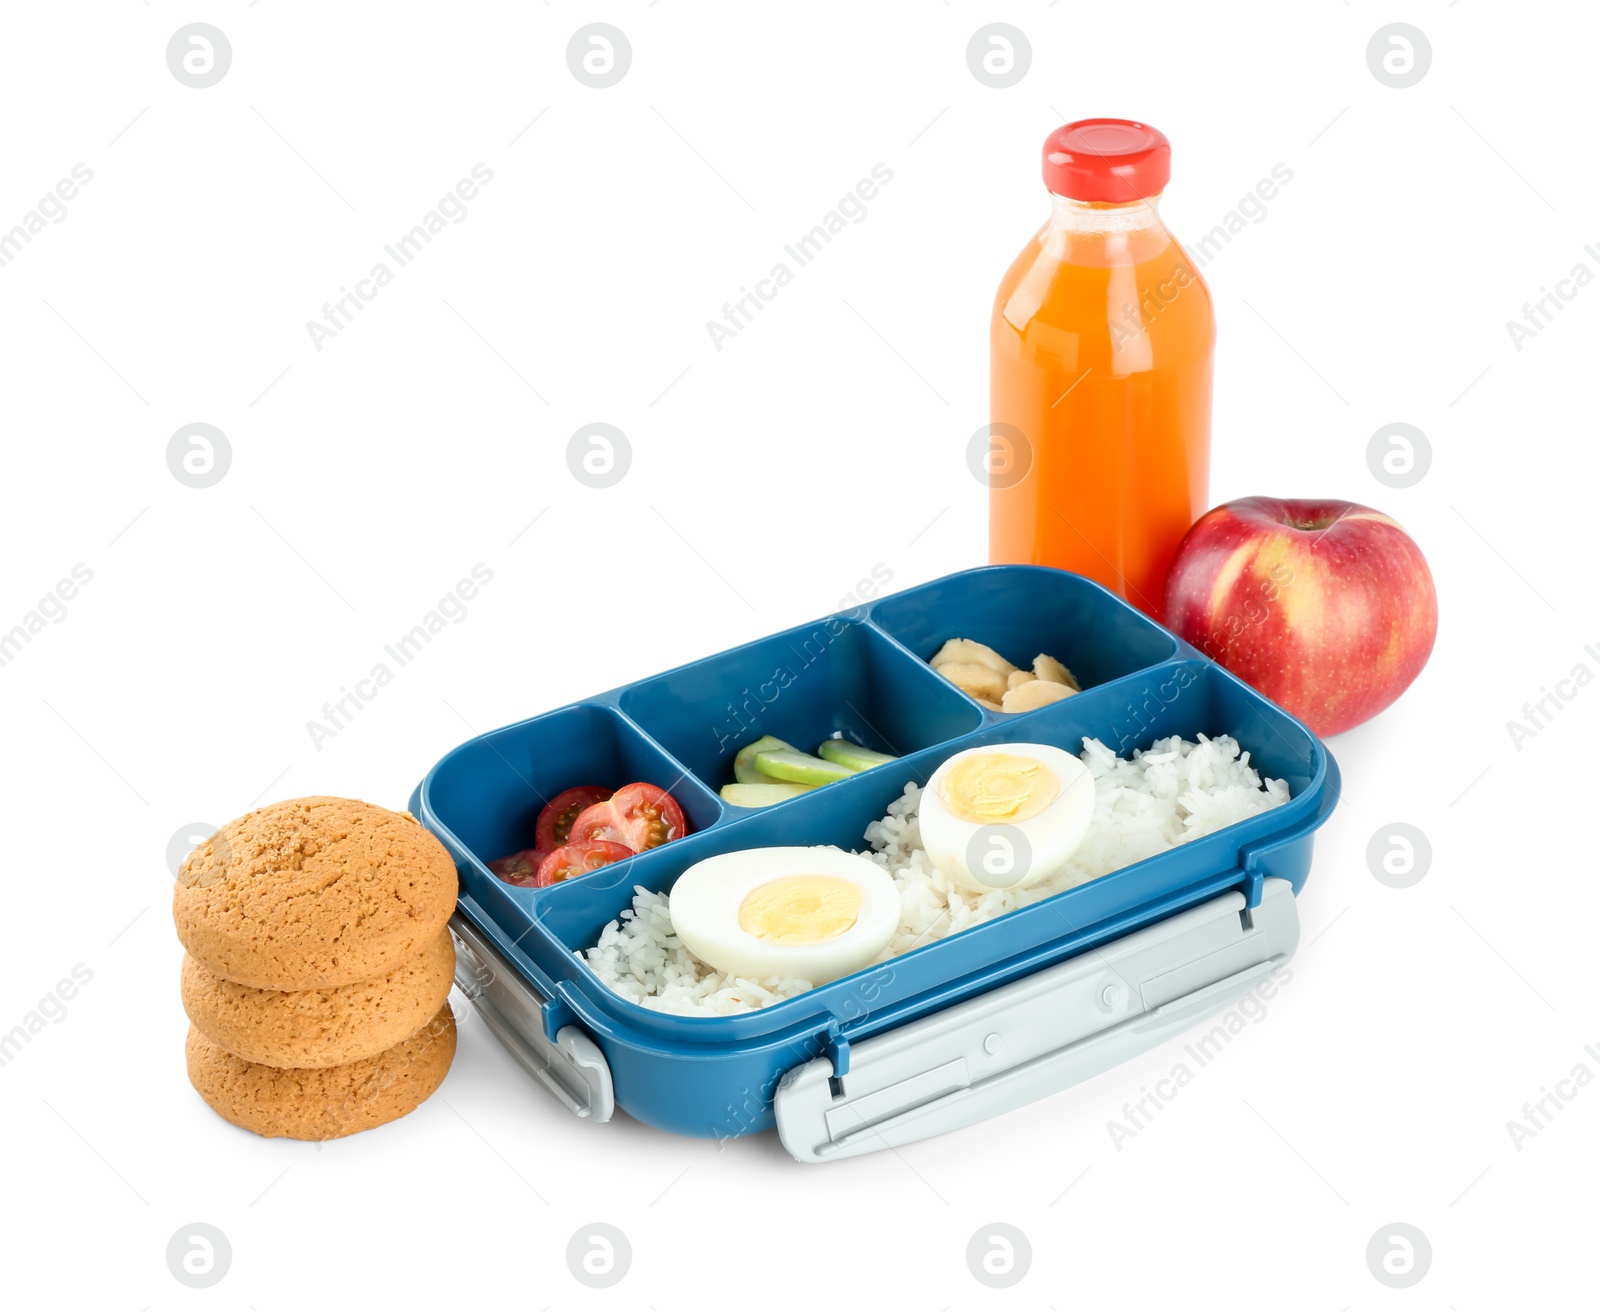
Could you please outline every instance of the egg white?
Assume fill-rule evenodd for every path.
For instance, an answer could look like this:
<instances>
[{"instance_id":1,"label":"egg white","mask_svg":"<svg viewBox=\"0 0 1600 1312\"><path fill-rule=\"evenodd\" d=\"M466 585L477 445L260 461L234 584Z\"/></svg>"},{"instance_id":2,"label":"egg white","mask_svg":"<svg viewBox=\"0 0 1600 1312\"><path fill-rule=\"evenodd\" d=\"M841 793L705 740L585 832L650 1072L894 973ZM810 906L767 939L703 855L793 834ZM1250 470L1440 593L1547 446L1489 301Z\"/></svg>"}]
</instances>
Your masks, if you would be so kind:
<instances>
[{"instance_id":1,"label":"egg white","mask_svg":"<svg viewBox=\"0 0 1600 1312\"><path fill-rule=\"evenodd\" d=\"M969 892L986 893L996 888L1028 888L1057 873L1079 848L1093 818L1096 790L1092 774L1076 755L1044 744L1004 743L957 752L937 769L922 792L919 814L921 840L933 865L956 884ZM1057 797L1041 813L1021 821L984 824L964 819L951 810L944 797L944 781L953 767L969 757L994 754L1014 755L1037 760L1055 775L1058 787ZM984 857L992 857L995 868L985 868ZM1025 844L1026 855L1013 851Z\"/></svg>"},{"instance_id":2,"label":"egg white","mask_svg":"<svg viewBox=\"0 0 1600 1312\"><path fill-rule=\"evenodd\" d=\"M892 939L900 918L899 896L891 875L870 859L831 846L762 848L731 852L703 860L685 870L670 890L670 914L675 933L692 954L715 969L748 979L799 978L818 986L869 965ZM860 887L864 899L855 924L834 938L808 945L769 942L746 932L739 923L740 906L751 891L775 879L817 874L847 881Z\"/></svg>"}]
</instances>

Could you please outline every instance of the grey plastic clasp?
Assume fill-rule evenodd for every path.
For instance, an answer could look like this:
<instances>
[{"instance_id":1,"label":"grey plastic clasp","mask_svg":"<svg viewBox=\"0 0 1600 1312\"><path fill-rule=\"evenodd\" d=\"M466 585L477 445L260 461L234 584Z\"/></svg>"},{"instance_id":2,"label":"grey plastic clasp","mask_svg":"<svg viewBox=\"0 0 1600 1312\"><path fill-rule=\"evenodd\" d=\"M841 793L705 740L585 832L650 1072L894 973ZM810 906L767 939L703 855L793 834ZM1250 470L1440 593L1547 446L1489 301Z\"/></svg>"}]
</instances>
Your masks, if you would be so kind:
<instances>
[{"instance_id":1,"label":"grey plastic clasp","mask_svg":"<svg viewBox=\"0 0 1600 1312\"><path fill-rule=\"evenodd\" d=\"M470 1001L496 1037L520 1065L578 1117L600 1122L611 1119L615 1106L610 1070L602 1051L579 1027L568 1025L559 1030L553 1043L545 1036L541 1013L546 1000L523 981L489 940L458 912L449 922L457 953L455 984Z\"/></svg>"},{"instance_id":2,"label":"grey plastic clasp","mask_svg":"<svg viewBox=\"0 0 1600 1312\"><path fill-rule=\"evenodd\" d=\"M1244 893L1230 893L962 1003L851 1045L849 1071L841 1080L826 1055L788 1071L775 1096L776 1119L783 1146L800 1162L822 1162L908 1143L980 1121L1086 1080L1158 1044L1236 1001L1293 956L1300 931L1292 888L1285 879L1266 878L1258 905L1248 910Z\"/></svg>"}]
</instances>

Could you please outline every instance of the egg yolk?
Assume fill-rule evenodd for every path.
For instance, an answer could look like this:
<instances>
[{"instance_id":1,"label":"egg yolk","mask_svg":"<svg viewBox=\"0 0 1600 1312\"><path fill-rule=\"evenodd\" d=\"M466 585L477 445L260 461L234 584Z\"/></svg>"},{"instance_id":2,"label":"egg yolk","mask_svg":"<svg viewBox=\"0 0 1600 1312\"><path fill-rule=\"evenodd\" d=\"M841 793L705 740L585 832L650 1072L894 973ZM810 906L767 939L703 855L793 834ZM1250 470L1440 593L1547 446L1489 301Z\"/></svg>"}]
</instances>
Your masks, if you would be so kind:
<instances>
[{"instance_id":1,"label":"egg yolk","mask_svg":"<svg viewBox=\"0 0 1600 1312\"><path fill-rule=\"evenodd\" d=\"M775 879L752 890L739 905L738 921L741 929L756 938L772 943L801 945L812 944L838 937L856 924L863 902L863 891L856 883L835 877L819 875L801 875Z\"/></svg>"},{"instance_id":2,"label":"egg yolk","mask_svg":"<svg viewBox=\"0 0 1600 1312\"><path fill-rule=\"evenodd\" d=\"M1057 798L1060 784L1053 770L1037 759L1009 753L995 752L966 757L954 765L943 780L943 799L948 809L960 819L979 824L1017 823L1039 815Z\"/></svg>"}]
</instances>

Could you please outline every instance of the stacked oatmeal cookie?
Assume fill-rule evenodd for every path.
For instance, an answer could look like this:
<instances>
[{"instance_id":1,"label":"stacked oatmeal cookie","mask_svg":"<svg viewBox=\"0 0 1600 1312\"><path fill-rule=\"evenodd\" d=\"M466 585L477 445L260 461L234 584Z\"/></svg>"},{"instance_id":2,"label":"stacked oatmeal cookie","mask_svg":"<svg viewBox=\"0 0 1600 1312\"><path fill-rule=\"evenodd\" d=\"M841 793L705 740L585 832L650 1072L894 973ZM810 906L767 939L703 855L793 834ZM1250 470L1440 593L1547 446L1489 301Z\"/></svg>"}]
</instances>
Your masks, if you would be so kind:
<instances>
[{"instance_id":1,"label":"stacked oatmeal cookie","mask_svg":"<svg viewBox=\"0 0 1600 1312\"><path fill-rule=\"evenodd\" d=\"M188 1073L197 1092L225 1119L264 1136L319 1140L347 1135L403 1116L434 1093L454 1058L457 1031L447 999L456 960L447 925L458 895L456 870L444 847L412 817L346 798L312 797L270 805L231 822L192 851L179 872L172 911L186 954L182 970L182 1000L191 1023L187 1044Z\"/></svg>"}]
</instances>

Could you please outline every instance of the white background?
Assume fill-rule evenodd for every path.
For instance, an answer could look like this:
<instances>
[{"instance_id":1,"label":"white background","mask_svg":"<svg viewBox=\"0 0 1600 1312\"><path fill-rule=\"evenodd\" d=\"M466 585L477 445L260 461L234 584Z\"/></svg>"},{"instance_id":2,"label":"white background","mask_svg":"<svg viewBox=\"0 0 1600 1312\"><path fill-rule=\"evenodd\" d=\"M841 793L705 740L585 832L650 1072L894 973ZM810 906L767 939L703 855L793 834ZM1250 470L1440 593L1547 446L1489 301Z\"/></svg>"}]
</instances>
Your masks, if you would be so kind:
<instances>
[{"instance_id":1,"label":"white background","mask_svg":"<svg viewBox=\"0 0 1600 1312\"><path fill-rule=\"evenodd\" d=\"M94 179L0 274L6 432L0 630L17 622L80 561L94 579L0 674L12 856L0 1030L9 1029L78 962L94 979L0 1074L6 1145L6 1302L117 1308L340 1306L808 1307L894 1286L896 1307L1230 1306L1480 1308L1588 1301L1600 1087L1589 1085L1518 1151L1506 1124L1600 1044L1593 971L1594 857L1568 821L1593 809L1589 758L1600 694L1587 688L1519 751L1505 725L1600 642L1593 592L1593 361L1600 290L1586 290L1519 352L1504 327L1600 240L1591 147L1594 16L1576 6L1079 4L338 6L151 2L8 8L0 68L6 146L0 230L83 162ZM1119 1151L1106 1124L1183 1056L1178 1042L1063 1094L959 1134L821 1169L791 1163L772 1136L726 1146L574 1121L517 1069L457 995L461 1050L440 1095L397 1125L324 1146L253 1138L217 1119L187 1086L166 848L175 831L282 797L334 792L399 807L433 760L476 732L833 610L875 563L903 586L982 562L986 503L964 449L987 415L987 327L994 284L1045 214L1038 146L1064 119L1105 113L1149 119L1174 143L1167 221L1192 242L1281 162L1294 179L1205 270L1219 314L1213 501L1254 493L1354 498L1396 515L1431 559L1443 616L1433 663L1393 710L1335 742L1346 798L1319 838L1293 980L1246 1033ZM495 573L468 613L320 751L305 726L477 561ZM894 181L742 334L716 351L704 325L881 161ZM305 326L480 161L494 181L321 352ZM963 1257L975 1229L1003 1219L1031 1237L1032 1271L1006 1293L979 1286ZM627 1232L634 1265L611 1291L579 1286L563 1261L569 1235L599 1219ZM628 433L635 462L615 489L579 487L563 455L574 429L600 420ZM168 1237L193 1220L221 1227L234 1252L223 1283L193 1292L167 1272ZM1434 1252L1422 1284L1393 1292L1368 1274L1367 1240L1395 1220L1421 1227ZM1430 436L1433 467L1415 487L1393 491L1368 472L1367 439L1396 420ZM1420 84L1395 91L1368 71L1368 38L1396 19L1426 31L1434 61ZM1430 836L1432 869L1411 889L1383 887L1367 869L1368 839L1397 819ZM167 39L192 20L220 26L234 50L226 77L197 91L168 72ZM567 40L591 20L625 31L633 65L611 89L586 88L567 71ZM1032 67L1011 89L988 89L967 70L967 40L991 20L1027 33ZM167 470L168 438L194 421L226 433L233 464L213 488L185 488Z\"/></svg>"}]
</instances>

